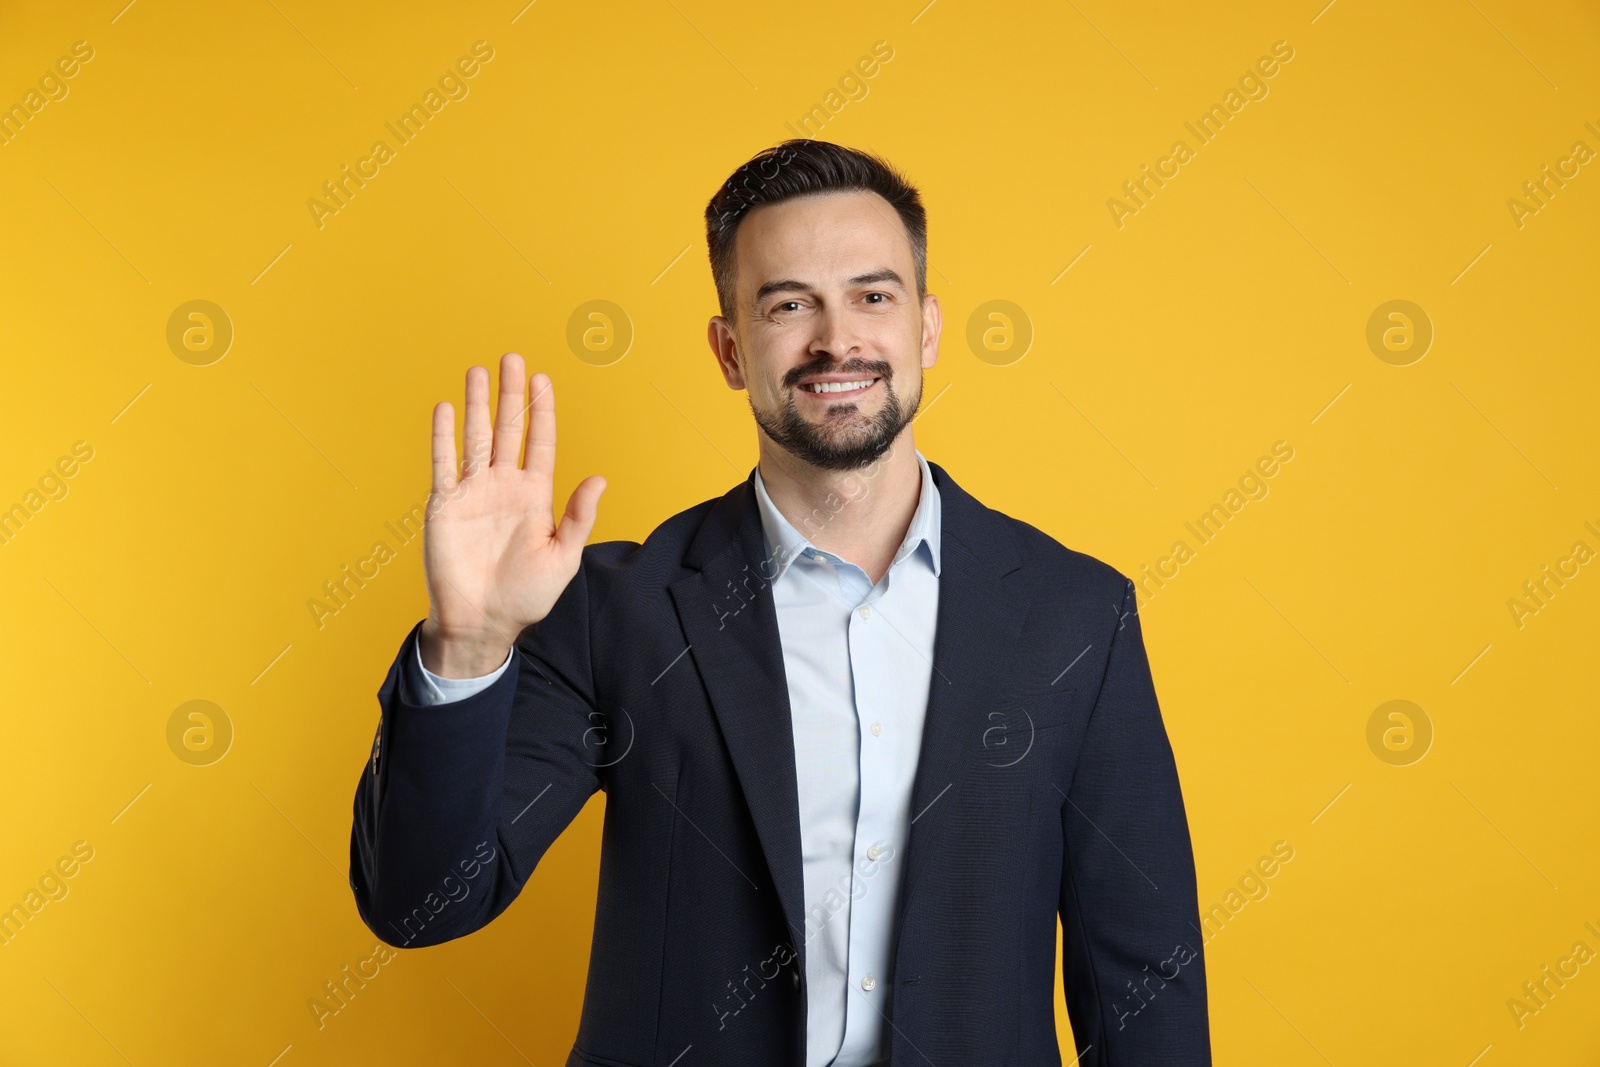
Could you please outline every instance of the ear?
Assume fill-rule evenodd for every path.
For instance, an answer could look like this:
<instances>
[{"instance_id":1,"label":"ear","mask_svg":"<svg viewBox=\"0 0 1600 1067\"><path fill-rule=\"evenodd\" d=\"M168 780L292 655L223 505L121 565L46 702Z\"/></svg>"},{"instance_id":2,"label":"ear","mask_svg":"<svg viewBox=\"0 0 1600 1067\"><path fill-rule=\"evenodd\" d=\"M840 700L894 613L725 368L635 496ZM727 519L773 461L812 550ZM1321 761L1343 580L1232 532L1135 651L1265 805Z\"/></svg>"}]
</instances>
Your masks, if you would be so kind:
<instances>
[{"instance_id":1,"label":"ear","mask_svg":"<svg viewBox=\"0 0 1600 1067\"><path fill-rule=\"evenodd\" d=\"M923 296L922 307L922 360L921 364L924 369L932 368L937 362L940 339L942 330L942 310L938 297L930 293Z\"/></svg>"},{"instance_id":2,"label":"ear","mask_svg":"<svg viewBox=\"0 0 1600 1067\"><path fill-rule=\"evenodd\" d=\"M720 314L711 318L708 324L707 340L729 389L742 390L747 388L739 358L737 342L733 326Z\"/></svg>"}]
</instances>

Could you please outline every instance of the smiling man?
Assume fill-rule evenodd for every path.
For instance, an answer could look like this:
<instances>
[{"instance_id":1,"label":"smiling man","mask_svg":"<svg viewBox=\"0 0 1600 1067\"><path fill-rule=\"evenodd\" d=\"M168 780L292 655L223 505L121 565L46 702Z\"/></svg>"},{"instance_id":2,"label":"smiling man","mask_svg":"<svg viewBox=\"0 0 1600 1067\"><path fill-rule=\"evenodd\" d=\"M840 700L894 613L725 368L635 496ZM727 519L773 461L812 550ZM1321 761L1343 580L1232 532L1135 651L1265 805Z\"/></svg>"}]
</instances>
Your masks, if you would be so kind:
<instances>
[{"instance_id":1,"label":"smiling man","mask_svg":"<svg viewBox=\"0 0 1600 1067\"><path fill-rule=\"evenodd\" d=\"M708 247L720 310L707 337L726 385L748 394L760 460L733 489L667 519L644 541L588 544L605 480L587 477L554 514L555 402L549 377L503 356L492 426L486 368L467 370L463 461L458 469L452 405L433 410L433 485L423 546L431 611L406 637L378 694L383 717L356 791L350 870L360 916L381 939L400 948L433 945L482 929L512 903L549 847L598 789L607 792L598 899L583 1012L568 1066L1060 1065L1054 1001L1057 932L1078 1064L1209 1065L1204 967L1191 846L1175 764L1153 687L1131 581L1116 570L980 503L913 446L912 423L940 345L942 307L926 287L926 217L917 190L878 157L824 142L795 139L762 152L732 174L706 208Z\"/></svg>"}]
</instances>

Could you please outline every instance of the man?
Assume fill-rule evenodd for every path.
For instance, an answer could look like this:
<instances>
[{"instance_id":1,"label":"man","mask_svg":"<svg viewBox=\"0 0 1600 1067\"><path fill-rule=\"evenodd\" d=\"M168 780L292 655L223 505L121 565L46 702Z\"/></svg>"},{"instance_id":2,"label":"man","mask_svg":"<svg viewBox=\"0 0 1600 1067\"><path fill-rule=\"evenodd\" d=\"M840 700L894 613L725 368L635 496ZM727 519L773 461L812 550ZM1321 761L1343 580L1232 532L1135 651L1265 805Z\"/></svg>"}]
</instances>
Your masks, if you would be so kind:
<instances>
[{"instance_id":1,"label":"man","mask_svg":"<svg viewBox=\"0 0 1600 1067\"><path fill-rule=\"evenodd\" d=\"M467 371L463 465L458 478L452 406L433 411L433 487L423 547L431 611L406 639L379 692L383 720L356 793L350 871L362 920L389 945L432 946L484 927L512 902L547 849L598 788L607 792L596 922L581 1024L567 1065L1059 1065L1053 1001L1057 916L1064 931L1064 983L1081 1065L1209 1065L1205 985L1192 856L1180 787L1150 676L1131 582L1119 572L981 504L914 448L911 423L941 339L941 304L926 289L926 221L918 192L879 158L823 142L795 140L764 151L735 172L706 208L709 251L720 306L707 335L727 386L748 392L760 460L745 482L664 522L644 541L587 545L605 480L590 476L575 489L558 524L552 508L556 405L548 377L505 355L492 429L485 368Z\"/></svg>"}]
</instances>

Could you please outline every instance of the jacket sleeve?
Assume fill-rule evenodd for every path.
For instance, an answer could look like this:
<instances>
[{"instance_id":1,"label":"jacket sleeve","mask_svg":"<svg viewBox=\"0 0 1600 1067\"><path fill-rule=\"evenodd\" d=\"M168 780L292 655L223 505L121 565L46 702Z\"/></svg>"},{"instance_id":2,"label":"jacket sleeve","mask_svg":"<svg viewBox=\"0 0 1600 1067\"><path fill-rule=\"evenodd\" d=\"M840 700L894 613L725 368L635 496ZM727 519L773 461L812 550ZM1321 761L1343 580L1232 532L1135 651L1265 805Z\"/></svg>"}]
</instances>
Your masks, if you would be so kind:
<instances>
[{"instance_id":1,"label":"jacket sleeve","mask_svg":"<svg viewBox=\"0 0 1600 1067\"><path fill-rule=\"evenodd\" d=\"M474 695L492 685L511 665L516 653L514 648L508 652L506 659L497 669L482 677L466 679L452 679L434 675L426 669L421 660L419 641L412 640L413 655L402 656L409 693L422 705L431 706L448 703Z\"/></svg>"},{"instance_id":2,"label":"jacket sleeve","mask_svg":"<svg viewBox=\"0 0 1600 1067\"><path fill-rule=\"evenodd\" d=\"M1202 935L1199 925L1193 854L1174 758L1157 703L1131 581L1126 582L1104 676L1062 812L1064 860L1058 907L1063 929L1063 976L1070 1020L1083 1067L1207 1067L1211 1064Z\"/></svg>"},{"instance_id":3,"label":"jacket sleeve","mask_svg":"<svg viewBox=\"0 0 1600 1067\"><path fill-rule=\"evenodd\" d=\"M406 669L406 657L415 657L420 623L407 636L378 693L381 715L375 742L356 789L350 852L350 879L360 917L380 939L396 947L424 947L460 937L488 924L512 903L550 845L603 784L603 725L596 713L590 645L586 560L545 619L523 631L515 640L511 664L489 687L457 701L429 706L414 689L415 673Z\"/></svg>"}]
</instances>

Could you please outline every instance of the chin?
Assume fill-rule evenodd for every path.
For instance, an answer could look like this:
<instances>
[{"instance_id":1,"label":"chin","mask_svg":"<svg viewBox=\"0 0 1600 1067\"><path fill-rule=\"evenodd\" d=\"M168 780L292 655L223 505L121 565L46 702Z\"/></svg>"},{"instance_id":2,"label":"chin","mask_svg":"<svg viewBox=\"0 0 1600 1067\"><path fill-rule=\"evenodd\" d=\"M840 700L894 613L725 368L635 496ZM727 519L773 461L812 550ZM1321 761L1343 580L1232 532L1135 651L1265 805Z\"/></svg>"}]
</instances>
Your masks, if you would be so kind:
<instances>
[{"instance_id":1,"label":"chin","mask_svg":"<svg viewBox=\"0 0 1600 1067\"><path fill-rule=\"evenodd\" d=\"M763 412L750 403L756 422L773 442L807 464L820 469L843 471L857 470L876 461L891 448L898 435L911 420L903 413L893 393L885 388L883 397L874 402L870 396L857 399L842 399L832 404L816 404L816 411L804 411L804 399L791 394L787 402L773 412Z\"/></svg>"}]
</instances>

